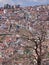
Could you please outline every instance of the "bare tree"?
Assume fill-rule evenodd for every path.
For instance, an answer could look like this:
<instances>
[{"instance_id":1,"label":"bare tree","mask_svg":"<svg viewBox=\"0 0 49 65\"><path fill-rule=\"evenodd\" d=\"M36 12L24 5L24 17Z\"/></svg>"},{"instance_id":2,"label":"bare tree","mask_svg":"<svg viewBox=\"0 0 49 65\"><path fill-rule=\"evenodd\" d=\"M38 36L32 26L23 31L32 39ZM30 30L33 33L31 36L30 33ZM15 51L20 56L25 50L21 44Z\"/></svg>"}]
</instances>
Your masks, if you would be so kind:
<instances>
[{"instance_id":1,"label":"bare tree","mask_svg":"<svg viewBox=\"0 0 49 65\"><path fill-rule=\"evenodd\" d=\"M45 42L47 32L46 34L46 28L44 24L45 23L41 23L40 22L39 27L37 27L33 37L32 40L35 44L35 48L34 49L36 53L37 57L37 65L41 65L42 57L42 56L44 53L44 50L43 52L41 51L45 49L42 49L43 46L42 43Z\"/></svg>"}]
</instances>

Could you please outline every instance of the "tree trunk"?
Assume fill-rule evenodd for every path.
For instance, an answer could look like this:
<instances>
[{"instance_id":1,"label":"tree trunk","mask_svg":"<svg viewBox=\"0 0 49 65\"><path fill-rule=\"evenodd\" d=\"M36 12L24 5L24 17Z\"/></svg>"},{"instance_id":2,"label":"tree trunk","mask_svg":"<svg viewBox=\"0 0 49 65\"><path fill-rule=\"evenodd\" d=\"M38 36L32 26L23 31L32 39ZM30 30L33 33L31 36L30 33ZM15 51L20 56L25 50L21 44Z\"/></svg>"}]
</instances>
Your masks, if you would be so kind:
<instances>
[{"instance_id":1,"label":"tree trunk","mask_svg":"<svg viewBox=\"0 0 49 65\"><path fill-rule=\"evenodd\" d=\"M37 65L41 65L41 57L38 57L37 61Z\"/></svg>"}]
</instances>

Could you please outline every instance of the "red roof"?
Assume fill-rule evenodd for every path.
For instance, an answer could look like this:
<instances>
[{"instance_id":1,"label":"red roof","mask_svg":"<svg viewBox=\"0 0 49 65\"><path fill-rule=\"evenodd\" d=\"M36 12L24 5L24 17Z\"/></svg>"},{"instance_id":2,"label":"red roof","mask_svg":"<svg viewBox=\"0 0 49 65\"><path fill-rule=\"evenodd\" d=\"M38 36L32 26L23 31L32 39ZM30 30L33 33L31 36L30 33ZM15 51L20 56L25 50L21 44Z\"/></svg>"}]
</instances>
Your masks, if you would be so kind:
<instances>
[{"instance_id":1,"label":"red roof","mask_svg":"<svg viewBox=\"0 0 49 65\"><path fill-rule=\"evenodd\" d=\"M2 60L4 59L0 58L0 63L4 61Z\"/></svg>"},{"instance_id":2,"label":"red roof","mask_svg":"<svg viewBox=\"0 0 49 65\"><path fill-rule=\"evenodd\" d=\"M1 43L0 44L1 47L5 47L5 44Z\"/></svg>"},{"instance_id":3,"label":"red roof","mask_svg":"<svg viewBox=\"0 0 49 65\"><path fill-rule=\"evenodd\" d=\"M3 10L0 10L0 14L3 14Z\"/></svg>"}]
</instances>

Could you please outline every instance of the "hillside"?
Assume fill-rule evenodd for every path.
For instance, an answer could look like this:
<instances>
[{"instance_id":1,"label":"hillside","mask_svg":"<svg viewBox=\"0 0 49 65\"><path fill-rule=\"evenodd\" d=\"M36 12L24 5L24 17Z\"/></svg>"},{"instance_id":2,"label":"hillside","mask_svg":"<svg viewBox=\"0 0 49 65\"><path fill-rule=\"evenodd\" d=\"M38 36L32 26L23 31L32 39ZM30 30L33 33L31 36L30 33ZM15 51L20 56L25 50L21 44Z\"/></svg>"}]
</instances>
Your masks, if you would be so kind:
<instances>
[{"instance_id":1,"label":"hillside","mask_svg":"<svg viewBox=\"0 0 49 65\"><path fill-rule=\"evenodd\" d=\"M6 7L1 7L0 10L0 64L5 65L33 65L37 62L34 60L33 61L34 58L32 54L34 54L37 59L37 56L35 52L34 50L33 52L33 47L35 46L34 42L32 42L33 35L31 35L35 33L36 35L36 30L38 32L39 31L40 33L40 28L41 30L42 26L45 26L44 31L48 32L47 33L47 36L45 41L41 43L45 43L41 45L46 45L43 47L42 48L43 50L44 47L44 50L41 51L43 52L43 54L45 50L45 46L47 51L44 55L44 58L42 55L42 59L44 59L49 58L49 5L43 5L35 6L31 7L33 6L25 7L17 6L15 5L10 7L8 4ZM42 30L43 32L43 29Z\"/></svg>"}]
</instances>

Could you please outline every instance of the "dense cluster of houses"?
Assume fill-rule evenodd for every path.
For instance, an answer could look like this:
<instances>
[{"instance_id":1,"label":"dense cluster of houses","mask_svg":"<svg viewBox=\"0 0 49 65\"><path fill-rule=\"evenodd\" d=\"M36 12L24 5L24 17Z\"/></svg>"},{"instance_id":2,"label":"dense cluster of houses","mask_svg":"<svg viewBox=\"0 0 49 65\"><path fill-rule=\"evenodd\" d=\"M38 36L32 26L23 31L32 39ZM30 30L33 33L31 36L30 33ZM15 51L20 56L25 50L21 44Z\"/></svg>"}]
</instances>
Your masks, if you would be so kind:
<instances>
[{"instance_id":1,"label":"dense cluster of houses","mask_svg":"<svg viewBox=\"0 0 49 65\"><path fill-rule=\"evenodd\" d=\"M1 7L0 10L0 65L32 65L33 64L33 60L35 63L36 61L31 59L33 58L32 57L28 55L32 52L33 53L31 49L29 49L28 51L27 46L32 46L32 41L31 43L29 39L28 42L26 39L26 42L24 38L23 40L21 37L21 35L29 35L30 38L32 36L25 30L28 30L32 32L33 31L32 27L33 29L37 22L38 23L42 21L43 22L48 22L44 24L46 25L44 26L48 26L47 28L48 30L48 38L49 40L49 5L34 6L34 7L31 6L27 7L23 7L14 5L12 8L7 8Z\"/></svg>"}]
</instances>

